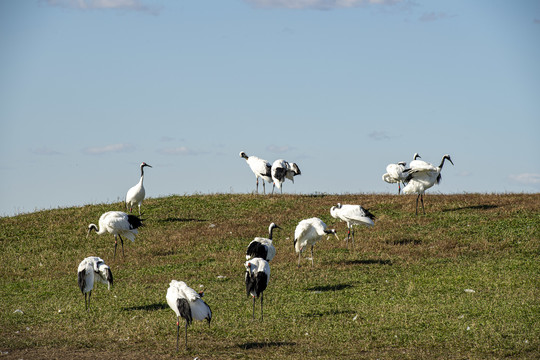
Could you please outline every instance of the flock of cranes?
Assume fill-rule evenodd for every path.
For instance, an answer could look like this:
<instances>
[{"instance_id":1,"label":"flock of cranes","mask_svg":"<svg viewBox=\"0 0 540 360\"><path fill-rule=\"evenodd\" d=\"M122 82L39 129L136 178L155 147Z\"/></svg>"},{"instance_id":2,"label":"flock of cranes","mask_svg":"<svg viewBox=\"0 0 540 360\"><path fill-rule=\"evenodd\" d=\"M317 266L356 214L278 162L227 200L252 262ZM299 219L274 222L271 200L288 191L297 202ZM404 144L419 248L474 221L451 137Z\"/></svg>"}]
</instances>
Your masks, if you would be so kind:
<instances>
[{"instance_id":1,"label":"flock of cranes","mask_svg":"<svg viewBox=\"0 0 540 360\"><path fill-rule=\"evenodd\" d=\"M264 292L267 288L270 278L270 263L277 253L273 243L273 230L282 228L272 222L268 228L268 237L255 237L247 246L245 268L245 283L247 296L253 297L253 319L255 319L255 309L256 299L260 298L261 312L260 319L263 320L263 306ZM403 184L403 194L417 194L416 203L416 215L418 212L418 200L420 199L424 213L423 195L425 191L441 181L441 173L445 160L452 161L449 155L444 155L438 167L419 159L419 155L415 153L408 167L405 162L388 165L382 179L389 183L398 183L398 195ZM212 311L203 299L203 293L198 293L182 281L172 280L166 294L167 303L177 316L177 352L179 347L180 317L185 321L185 345L187 349L187 329L193 320L206 320L210 326ZM115 242L113 259L115 260L118 237L121 242L123 256L125 256L122 236L133 242L143 221L140 217L120 211L109 211L102 214L98 222L99 227L92 223L88 226L87 238L93 229L99 235L108 233L114 236ZM294 180L294 176L302 174L297 164L278 159L272 165L266 160L253 156L248 156L243 150L239 155L245 159L256 177L256 192L261 178L265 194L265 181L273 184L272 194L275 187L281 190L285 179ZM95 283L101 282L107 285L109 290L114 281L110 267L100 257L92 256L84 259L78 266L78 285L85 298L85 309L89 311L91 294ZM311 251L311 266L313 266L313 246L325 236L333 235L339 240L335 229L330 229L318 216L299 221L295 229L294 236L294 248L298 256L298 267L300 267L302 252L309 247ZM375 216L367 209L359 205L338 203L330 208L330 216L347 223L347 248L350 238L354 249L354 225L374 226ZM141 176L139 182L127 191L125 203L127 208L131 213L136 204L141 216L141 205L145 197L144 181L144 167L152 167L144 162L140 164Z\"/></svg>"}]
</instances>

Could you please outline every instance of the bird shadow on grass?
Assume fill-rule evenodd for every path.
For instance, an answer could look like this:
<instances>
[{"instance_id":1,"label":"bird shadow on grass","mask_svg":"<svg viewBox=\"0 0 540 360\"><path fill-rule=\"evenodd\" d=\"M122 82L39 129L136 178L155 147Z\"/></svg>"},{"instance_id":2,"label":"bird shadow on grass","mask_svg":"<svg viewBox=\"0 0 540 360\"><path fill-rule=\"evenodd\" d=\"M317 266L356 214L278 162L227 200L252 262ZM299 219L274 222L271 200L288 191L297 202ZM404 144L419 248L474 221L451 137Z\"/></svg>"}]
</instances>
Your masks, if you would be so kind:
<instances>
[{"instance_id":1,"label":"bird shadow on grass","mask_svg":"<svg viewBox=\"0 0 540 360\"><path fill-rule=\"evenodd\" d=\"M140 310L147 311L153 311L167 309L168 307L169 306L165 303L153 303L155 304L143 305L141 306L125 307L121 310L128 311Z\"/></svg>"},{"instance_id":2,"label":"bird shadow on grass","mask_svg":"<svg viewBox=\"0 0 540 360\"><path fill-rule=\"evenodd\" d=\"M392 265L392 261L391 260L373 259L364 259L362 260L353 260L345 261L345 264L350 265Z\"/></svg>"},{"instance_id":3,"label":"bird shadow on grass","mask_svg":"<svg viewBox=\"0 0 540 360\"><path fill-rule=\"evenodd\" d=\"M493 205L485 204L483 205L477 205L460 207L449 209L443 209L442 212L460 211L463 210L488 210L500 207L497 205Z\"/></svg>"},{"instance_id":4,"label":"bird shadow on grass","mask_svg":"<svg viewBox=\"0 0 540 360\"><path fill-rule=\"evenodd\" d=\"M209 220L204 219L186 218L178 218L170 217L162 220L158 220L161 222L205 222Z\"/></svg>"},{"instance_id":5,"label":"bird shadow on grass","mask_svg":"<svg viewBox=\"0 0 540 360\"><path fill-rule=\"evenodd\" d=\"M403 239L398 239L391 241L387 241L387 244L400 245L418 245L422 244L422 241L417 239L405 238L401 238Z\"/></svg>"},{"instance_id":6,"label":"bird shadow on grass","mask_svg":"<svg viewBox=\"0 0 540 360\"><path fill-rule=\"evenodd\" d=\"M286 346L294 346L297 344L294 342L246 342L248 343L239 344L238 347L244 350L257 349L268 348Z\"/></svg>"},{"instance_id":7,"label":"bird shadow on grass","mask_svg":"<svg viewBox=\"0 0 540 360\"><path fill-rule=\"evenodd\" d=\"M306 314L303 314L304 317L318 317L331 316L335 316L343 314L350 314L348 315L356 314L356 312L351 310L331 310L327 311L312 311Z\"/></svg>"},{"instance_id":8,"label":"bird shadow on grass","mask_svg":"<svg viewBox=\"0 0 540 360\"><path fill-rule=\"evenodd\" d=\"M322 292L333 291L338 291L353 287L352 285L348 284L337 284L333 285L330 285L316 286L309 288L305 289L308 291Z\"/></svg>"}]
</instances>

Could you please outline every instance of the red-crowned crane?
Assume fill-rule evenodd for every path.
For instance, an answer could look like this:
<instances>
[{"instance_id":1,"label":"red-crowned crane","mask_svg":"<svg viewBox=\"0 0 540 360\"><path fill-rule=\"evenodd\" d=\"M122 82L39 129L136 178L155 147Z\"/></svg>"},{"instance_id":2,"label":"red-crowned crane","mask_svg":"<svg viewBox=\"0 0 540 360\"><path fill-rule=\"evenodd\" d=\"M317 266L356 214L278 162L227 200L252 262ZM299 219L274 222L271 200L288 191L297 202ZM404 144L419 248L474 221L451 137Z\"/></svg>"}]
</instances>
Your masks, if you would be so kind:
<instances>
[{"instance_id":1,"label":"red-crowned crane","mask_svg":"<svg viewBox=\"0 0 540 360\"><path fill-rule=\"evenodd\" d=\"M398 195L401 191L401 186L402 182L405 185L406 178L408 174L403 171L406 169L406 162L403 161L396 164L391 164L387 165L386 169L386 173L381 176L383 180L388 183L398 183ZM413 161L420 157L419 153L415 153L413 157Z\"/></svg>"},{"instance_id":2,"label":"red-crowned crane","mask_svg":"<svg viewBox=\"0 0 540 360\"><path fill-rule=\"evenodd\" d=\"M187 329L193 320L207 320L209 327L212 317L212 312L209 306L202 299L203 293L198 293L193 289L187 286L185 282L181 281L172 280L167 291L166 299L168 304L175 313L177 317L177 352L179 348L179 340L180 316L185 320L185 347L187 350Z\"/></svg>"},{"instance_id":3,"label":"red-crowned crane","mask_svg":"<svg viewBox=\"0 0 540 360\"><path fill-rule=\"evenodd\" d=\"M99 236L107 232L113 235L115 239L114 254L114 260L115 258L117 243L117 237L120 238L122 247L122 252L124 256L123 240L122 237L123 236L134 242L135 238L138 233L137 229L143 225L141 219L134 215L133 215L118 211L110 211L102 214L99 220L99 228L93 223L88 226L87 238L93 229Z\"/></svg>"},{"instance_id":4,"label":"red-crowned crane","mask_svg":"<svg viewBox=\"0 0 540 360\"><path fill-rule=\"evenodd\" d=\"M269 232L268 238L256 237L252 240L248 246L246 253L246 260L259 257L267 261L271 261L276 254L276 250L272 243L273 242L272 238L274 229L281 229L279 226L272 222L269 226L268 230Z\"/></svg>"},{"instance_id":5,"label":"red-crowned crane","mask_svg":"<svg viewBox=\"0 0 540 360\"><path fill-rule=\"evenodd\" d=\"M252 171L256 177L256 192L258 193L259 178L263 179L262 180L263 188L263 192L265 195L265 181L269 183L273 182L272 181L271 174L271 165L268 161L255 156L248 156L244 151L240 152L240 157L244 158Z\"/></svg>"},{"instance_id":6,"label":"red-crowned crane","mask_svg":"<svg viewBox=\"0 0 540 360\"><path fill-rule=\"evenodd\" d=\"M245 266L246 270L245 275L245 280L247 296L252 296L253 300L253 319L255 319L255 306L256 298L261 298L261 322L263 319L263 305L264 291L266 290L270 277L270 267L267 261L261 258L253 258L245 262Z\"/></svg>"},{"instance_id":7,"label":"red-crowned crane","mask_svg":"<svg viewBox=\"0 0 540 360\"><path fill-rule=\"evenodd\" d=\"M449 155L445 154L442 159L440 165L436 167L429 163L419 160L412 161L409 168L404 171L409 175L406 177L407 184L403 190L404 194L418 194L416 201L416 216L418 212L418 199L422 200L421 201L423 213L425 213L423 197L426 190L430 188L435 184L439 184L441 180L441 173L445 160L447 160L454 165Z\"/></svg>"},{"instance_id":8,"label":"red-crowned crane","mask_svg":"<svg viewBox=\"0 0 540 360\"><path fill-rule=\"evenodd\" d=\"M348 230L347 239L347 247L348 245L348 241L351 236L351 229L352 231L352 246L354 250L354 230L353 225L360 225L373 226L374 224L375 216L368 210L359 205L343 205L338 202L337 206L332 206L330 210L330 214L335 218L340 219L347 223Z\"/></svg>"},{"instance_id":9,"label":"red-crowned crane","mask_svg":"<svg viewBox=\"0 0 540 360\"><path fill-rule=\"evenodd\" d=\"M78 266L78 285L85 298L85 309L88 310L90 306L90 301L91 295L95 282L100 282L108 285L108 291L113 283L113 276L109 266L105 264L104 260L98 257L91 256L84 259ZM86 299L88 294L88 300Z\"/></svg>"},{"instance_id":10,"label":"red-crowned crane","mask_svg":"<svg viewBox=\"0 0 540 360\"><path fill-rule=\"evenodd\" d=\"M298 265L300 267L301 253L306 246L311 246L311 262L313 267L313 246L325 235L333 234L339 239L334 229L327 229L327 225L320 219L316 217L311 218L300 221L295 230L294 237L294 244L296 253L298 253Z\"/></svg>"},{"instance_id":11,"label":"red-crowned crane","mask_svg":"<svg viewBox=\"0 0 540 360\"><path fill-rule=\"evenodd\" d=\"M144 162L140 164L141 176L139 182L134 186L129 189L126 196L126 209L127 207L131 213L134 205L138 205L139 215L141 215L141 205L145 197L145 189L143 185L144 175L144 167L152 167Z\"/></svg>"},{"instance_id":12,"label":"red-crowned crane","mask_svg":"<svg viewBox=\"0 0 540 360\"><path fill-rule=\"evenodd\" d=\"M282 159L278 159L272 164L271 171L271 175L273 182L273 186L272 193L274 192L274 188L277 187L282 192L282 185L285 179L290 179L294 184L294 176L301 175L301 171L296 163L290 163Z\"/></svg>"}]
</instances>

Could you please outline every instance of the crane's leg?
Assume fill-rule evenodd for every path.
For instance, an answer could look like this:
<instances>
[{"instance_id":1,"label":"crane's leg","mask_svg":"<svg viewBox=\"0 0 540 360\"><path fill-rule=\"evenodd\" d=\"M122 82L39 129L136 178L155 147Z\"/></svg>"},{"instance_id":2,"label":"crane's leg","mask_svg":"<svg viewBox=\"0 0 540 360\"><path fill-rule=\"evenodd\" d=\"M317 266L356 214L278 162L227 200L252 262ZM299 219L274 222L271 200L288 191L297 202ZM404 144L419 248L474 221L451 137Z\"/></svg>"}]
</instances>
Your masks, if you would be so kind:
<instances>
[{"instance_id":1,"label":"crane's leg","mask_svg":"<svg viewBox=\"0 0 540 360\"><path fill-rule=\"evenodd\" d=\"M418 194L416 201L416 209L415 213L417 216L418 212L418 201L420 197L420 194Z\"/></svg>"},{"instance_id":2,"label":"crane's leg","mask_svg":"<svg viewBox=\"0 0 540 360\"><path fill-rule=\"evenodd\" d=\"M401 190L401 185L400 184L402 183L398 182L398 196L400 194Z\"/></svg>"},{"instance_id":3,"label":"crane's leg","mask_svg":"<svg viewBox=\"0 0 540 360\"><path fill-rule=\"evenodd\" d=\"M87 299L87 293L84 293L85 301L85 308L86 312L88 310Z\"/></svg>"},{"instance_id":4,"label":"crane's leg","mask_svg":"<svg viewBox=\"0 0 540 360\"><path fill-rule=\"evenodd\" d=\"M257 176L256 181L256 192L258 195L258 189L259 181ZM264 181L263 184L264 186Z\"/></svg>"},{"instance_id":5,"label":"crane's leg","mask_svg":"<svg viewBox=\"0 0 540 360\"><path fill-rule=\"evenodd\" d=\"M177 347L177 353L179 350L179 318L181 317L177 317L177 345L176 349Z\"/></svg>"},{"instance_id":6,"label":"crane's leg","mask_svg":"<svg viewBox=\"0 0 540 360\"><path fill-rule=\"evenodd\" d=\"M88 294L88 309L87 310L91 309L90 308L90 304L91 294L91 290Z\"/></svg>"},{"instance_id":7,"label":"crane's leg","mask_svg":"<svg viewBox=\"0 0 540 360\"><path fill-rule=\"evenodd\" d=\"M123 244L123 240L121 236L119 235L117 236L120 238L121 242L123 257L125 257L124 249Z\"/></svg>"},{"instance_id":8,"label":"crane's leg","mask_svg":"<svg viewBox=\"0 0 540 360\"><path fill-rule=\"evenodd\" d=\"M276 183L273 183L272 192L272 196L274 194L275 184Z\"/></svg>"},{"instance_id":9,"label":"crane's leg","mask_svg":"<svg viewBox=\"0 0 540 360\"><path fill-rule=\"evenodd\" d=\"M188 322L186 318L185 325L185 348L187 351L187 336Z\"/></svg>"},{"instance_id":10,"label":"crane's leg","mask_svg":"<svg viewBox=\"0 0 540 360\"><path fill-rule=\"evenodd\" d=\"M265 292L261 293L261 321L263 321L263 303L264 293Z\"/></svg>"},{"instance_id":11,"label":"crane's leg","mask_svg":"<svg viewBox=\"0 0 540 360\"><path fill-rule=\"evenodd\" d=\"M115 240L114 251L113 262L115 259L116 252L117 246L117 235L114 235Z\"/></svg>"},{"instance_id":12,"label":"crane's leg","mask_svg":"<svg viewBox=\"0 0 540 360\"><path fill-rule=\"evenodd\" d=\"M351 225L352 233L352 248L354 251L354 229L353 225Z\"/></svg>"},{"instance_id":13,"label":"crane's leg","mask_svg":"<svg viewBox=\"0 0 540 360\"><path fill-rule=\"evenodd\" d=\"M141 216L141 205L139 202L138 206L139 216Z\"/></svg>"},{"instance_id":14,"label":"crane's leg","mask_svg":"<svg viewBox=\"0 0 540 360\"><path fill-rule=\"evenodd\" d=\"M301 250L298 254L298 265L296 266L300 267L301 255Z\"/></svg>"},{"instance_id":15,"label":"crane's leg","mask_svg":"<svg viewBox=\"0 0 540 360\"><path fill-rule=\"evenodd\" d=\"M421 203L424 216L425 214L424 204L423 197L423 193L421 196Z\"/></svg>"},{"instance_id":16,"label":"crane's leg","mask_svg":"<svg viewBox=\"0 0 540 360\"><path fill-rule=\"evenodd\" d=\"M255 316L254 318L255 312L255 307L256 297L254 296L252 296L253 300L253 307L252 318L254 321Z\"/></svg>"},{"instance_id":17,"label":"crane's leg","mask_svg":"<svg viewBox=\"0 0 540 360\"><path fill-rule=\"evenodd\" d=\"M315 246L311 245L311 262L313 268L313 247Z\"/></svg>"},{"instance_id":18,"label":"crane's leg","mask_svg":"<svg viewBox=\"0 0 540 360\"><path fill-rule=\"evenodd\" d=\"M264 178L262 182L263 184L263 194L265 194L265 183Z\"/></svg>"}]
</instances>

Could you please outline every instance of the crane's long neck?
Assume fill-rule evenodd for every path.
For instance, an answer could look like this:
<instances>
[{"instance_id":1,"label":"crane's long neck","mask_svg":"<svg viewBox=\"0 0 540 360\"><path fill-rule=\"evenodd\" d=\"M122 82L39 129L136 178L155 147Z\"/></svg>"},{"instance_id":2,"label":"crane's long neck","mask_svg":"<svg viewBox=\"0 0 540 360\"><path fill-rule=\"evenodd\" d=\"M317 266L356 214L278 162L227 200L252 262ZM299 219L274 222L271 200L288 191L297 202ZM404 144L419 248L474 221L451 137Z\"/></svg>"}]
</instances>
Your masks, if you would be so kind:
<instances>
[{"instance_id":1,"label":"crane's long neck","mask_svg":"<svg viewBox=\"0 0 540 360\"><path fill-rule=\"evenodd\" d=\"M442 170L445 160L449 158L445 155L445 157L444 155L439 166L439 173L441 169Z\"/></svg>"}]
</instances>

